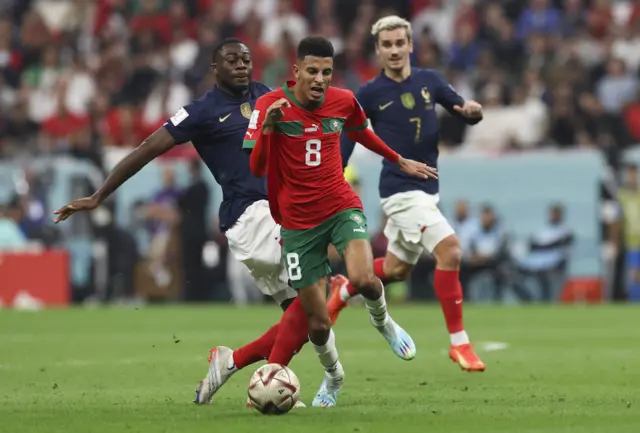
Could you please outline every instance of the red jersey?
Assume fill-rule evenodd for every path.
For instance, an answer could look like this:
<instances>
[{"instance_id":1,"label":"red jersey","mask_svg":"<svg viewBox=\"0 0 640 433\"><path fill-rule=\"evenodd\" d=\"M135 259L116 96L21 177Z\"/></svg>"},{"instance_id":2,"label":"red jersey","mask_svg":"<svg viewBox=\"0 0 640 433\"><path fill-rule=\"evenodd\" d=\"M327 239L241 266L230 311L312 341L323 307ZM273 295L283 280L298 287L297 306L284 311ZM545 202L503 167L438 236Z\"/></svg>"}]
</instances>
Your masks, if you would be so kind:
<instances>
[{"instance_id":1,"label":"red jersey","mask_svg":"<svg viewBox=\"0 0 640 433\"><path fill-rule=\"evenodd\" d=\"M284 117L277 123L274 133L270 138L268 168L268 184L270 208L273 218L286 229L292 230L313 228L339 212L352 208L362 209L361 200L344 178L340 148L340 131L365 129L368 125L367 117L351 91L332 87L328 88L321 103L317 108L310 110L303 108L288 86L295 84L290 82L284 87L261 96L256 103L245 138L245 147L260 134L266 111L278 99L285 98L290 101L292 107L283 109Z\"/></svg>"}]
</instances>

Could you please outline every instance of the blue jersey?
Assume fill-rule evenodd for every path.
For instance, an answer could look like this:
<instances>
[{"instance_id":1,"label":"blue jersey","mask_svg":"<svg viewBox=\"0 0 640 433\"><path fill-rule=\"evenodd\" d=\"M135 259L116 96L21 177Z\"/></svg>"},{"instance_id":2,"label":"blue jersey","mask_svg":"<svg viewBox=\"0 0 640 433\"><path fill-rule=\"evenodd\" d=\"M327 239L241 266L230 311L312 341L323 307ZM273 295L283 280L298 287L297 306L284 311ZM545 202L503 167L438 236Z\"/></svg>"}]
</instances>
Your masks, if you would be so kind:
<instances>
[{"instance_id":1,"label":"blue jersey","mask_svg":"<svg viewBox=\"0 0 640 433\"><path fill-rule=\"evenodd\" d=\"M248 206L257 201L267 199L266 179L254 177L250 172L249 155L242 149L244 136L257 99L271 90L262 83L254 82L247 93L242 97L236 97L218 88L208 92L204 96L182 108L163 125L179 144L191 141L200 156L222 188L223 198L219 211L220 229L225 231L232 227Z\"/></svg>"},{"instance_id":2,"label":"blue jersey","mask_svg":"<svg viewBox=\"0 0 640 433\"><path fill-rule=\"evenodd\" d=\"M405 158L422 162L437 169L439 130L439 126L434 104L440 104L452 114L469 124L476 124L480 119L469 119L457 114L452 108L457 105L463 106L464 100L437 72L428 69L412 68L410 76L402 82L396 82L382 73L367 83L355 94L370 121L376 134L391 148ZM410 176L401 171L398 165L384 159L379 185L381 199L397 193L418 190L431 194L437 194L439 189L438 180L430 178L426 180ZM341 140L341 149L344 167L346 166L356 144L343 133Z\"/></svg>"}]
</instances>

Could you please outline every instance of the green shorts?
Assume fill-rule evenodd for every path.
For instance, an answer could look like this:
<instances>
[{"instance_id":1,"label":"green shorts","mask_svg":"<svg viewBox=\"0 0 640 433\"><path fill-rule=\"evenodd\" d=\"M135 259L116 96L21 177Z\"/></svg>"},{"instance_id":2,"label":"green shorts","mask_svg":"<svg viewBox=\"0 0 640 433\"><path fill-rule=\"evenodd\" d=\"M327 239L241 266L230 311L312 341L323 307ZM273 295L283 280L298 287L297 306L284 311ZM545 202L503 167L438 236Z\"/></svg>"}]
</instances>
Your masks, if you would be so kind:
<instances>
[{"instance_id":1,"label":"green shorts","mask_svg":"<svg viewBox=\"0 0 640 433\"><path fill-rule=\"evenodd\" d=\"M370 240L367 230L366 218L360 209L347 209L331 217L319 225L310 229L296 230L287 230L281 227L282 247L282 255L284 260L291 286L296 289L308 287L314 284L325 276L329 275L331 271L328 258L328 248L330 244L334 245L341 256L350 240L359 239Z\"/></svg>"}]
</instances>

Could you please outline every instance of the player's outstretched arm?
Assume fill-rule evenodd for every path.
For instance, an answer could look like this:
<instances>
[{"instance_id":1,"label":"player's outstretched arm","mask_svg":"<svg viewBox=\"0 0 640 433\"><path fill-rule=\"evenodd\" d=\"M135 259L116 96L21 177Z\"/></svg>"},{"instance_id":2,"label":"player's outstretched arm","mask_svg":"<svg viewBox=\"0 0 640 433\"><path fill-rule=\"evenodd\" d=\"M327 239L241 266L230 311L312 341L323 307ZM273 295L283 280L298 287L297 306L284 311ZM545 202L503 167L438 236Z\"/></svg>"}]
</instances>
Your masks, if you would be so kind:
<instances>
[{"instance_id":1,"label":"player's outstretched arm","mask_svg":"<svg viewBox=\"0 0 640 433\"><path fill-rule=\"evenodd\" d=\"M456 92L452 86L448 83L439 75L437 75L438 80L440 80L440 87L437 93L437 102L445 108L449 113L458 118L467 124L472 125L479 123L483 117L482 106L478 102L471 100L466 101Z\"/></svg>"},{"instance_id":2,"label":"player's outstretched arm","mask_svg":"<svg viewBox=\"0 0 640 433\"><path fill-rule=\"evenodd\" d=\"M74 213L81 211L90 211L96 208L119 187L125 182L132 177L152 160L171 149L176 143L172 135L164 127L160 127L137 147L116 165L100 188L91 196L76 200L59 209L53 213L58 216L54 219L55 224L66 219Z\"/></svg>"},{"instance_id":3,"label":"player's outstretched arm","mask_svg":"<svg viewBox=\"0 0 640 433\"><path fill-rule=\"evenodd\" d=\"M403 158L384 143L374 132L367 128L357 131L347 131L349 138L360 143L365 147L392 162L397 163L404 172L415 177L425 178L432 178L437 179L437 169L430 167L423 163Z\"/></svg>"}]
</instances>

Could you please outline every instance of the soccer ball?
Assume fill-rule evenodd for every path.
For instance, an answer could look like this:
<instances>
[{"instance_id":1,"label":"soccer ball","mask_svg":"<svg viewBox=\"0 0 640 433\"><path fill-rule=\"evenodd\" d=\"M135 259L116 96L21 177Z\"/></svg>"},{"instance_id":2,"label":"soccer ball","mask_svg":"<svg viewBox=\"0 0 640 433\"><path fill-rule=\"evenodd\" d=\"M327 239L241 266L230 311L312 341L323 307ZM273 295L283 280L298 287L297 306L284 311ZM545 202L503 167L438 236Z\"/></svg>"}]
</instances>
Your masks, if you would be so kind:
<instances>
[{"instance_id":1,"label":"soccer ball","mask_svg":"<svg viewBox=\"0 0 640 433\"><path fill-rule=\"evenodd\" d=\"M279 364L266 364L258 369L251 378L248 389L248 396L254 408L263 414L272 415L284 414L291 410L299 399L300 393L300 384L299 380L293 371L287 367Z\"/></svg>"}]
</instances>

